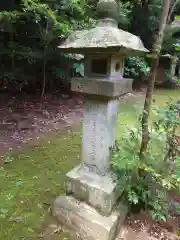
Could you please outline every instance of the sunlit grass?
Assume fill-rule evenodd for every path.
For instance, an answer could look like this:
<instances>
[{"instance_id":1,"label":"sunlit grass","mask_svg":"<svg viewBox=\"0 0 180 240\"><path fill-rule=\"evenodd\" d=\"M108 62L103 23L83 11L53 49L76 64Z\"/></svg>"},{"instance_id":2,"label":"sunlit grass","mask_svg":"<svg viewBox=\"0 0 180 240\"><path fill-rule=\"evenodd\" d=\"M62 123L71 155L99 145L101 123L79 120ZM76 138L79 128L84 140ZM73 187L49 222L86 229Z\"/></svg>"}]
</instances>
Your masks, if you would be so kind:
<instances>
[{"instance_id":1,"label":"sunlit grass","mask_svg":"<svg viewBox=\"0 0 180 240\"><path fill-rule=\"evenodd\" d=\"M123 127L127 126L132 127L138 126L136 125L139 124L139 117L142 113L144 102L144 97L143 97L137 102L133 104L127 103L129 104L123 103L120 104L119 115L118 120L117 127L120 131L122 125ZM168 101L173 100L171 101L175 102L178 100L180 100L180 90L156 90L153 96L152 109L150 118L153 120L155 116L154 117L153 110L155 110L157 108L161 109L165 107Z\"/></svg>"}]
</instances>

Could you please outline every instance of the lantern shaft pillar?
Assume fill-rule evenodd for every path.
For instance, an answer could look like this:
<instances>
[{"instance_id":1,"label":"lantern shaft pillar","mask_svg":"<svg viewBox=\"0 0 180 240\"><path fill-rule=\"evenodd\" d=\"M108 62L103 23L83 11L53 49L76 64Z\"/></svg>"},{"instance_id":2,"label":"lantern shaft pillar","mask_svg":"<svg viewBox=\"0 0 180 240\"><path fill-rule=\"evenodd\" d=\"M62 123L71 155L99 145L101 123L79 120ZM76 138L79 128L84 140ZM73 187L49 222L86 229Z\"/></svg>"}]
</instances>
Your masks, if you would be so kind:
<instances>
[{"instance_id":1,"label":"lantern shaft pillar","mask_svg":"<svg viewBox=\"0 0 180 240\"><path fill-rule=\"evenodd\" d=\"M119 101L117 100L104 101L98 100L94 100L87 97L85 101L84 112L83 129L82 152L82 158L83 164L89 171L97 174L103 176L105 176L109 170L110 166L110 148L114 145L116 136L116 123L118 111Z\"/></svg>"}]
</instances>

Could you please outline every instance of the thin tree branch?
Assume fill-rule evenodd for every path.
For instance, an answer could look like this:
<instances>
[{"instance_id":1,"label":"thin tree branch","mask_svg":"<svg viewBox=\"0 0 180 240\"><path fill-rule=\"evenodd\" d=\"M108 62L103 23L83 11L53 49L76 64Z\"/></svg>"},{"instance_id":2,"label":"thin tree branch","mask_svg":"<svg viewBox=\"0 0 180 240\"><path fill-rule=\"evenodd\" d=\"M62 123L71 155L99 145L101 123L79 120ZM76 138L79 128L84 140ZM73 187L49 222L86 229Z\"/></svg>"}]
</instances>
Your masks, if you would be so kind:
<instances>
[{"instance_id":1,"label":"thin tree branch","mask_svg":"<svg viewBox=\"0 0 180 240\"><path fill-rule=\"evenodd\" d=\"M172 15L176 7L180 0L175 0L173 5L169 13L167 23L168 25L171 20Z\"/></svg>"}]
</instances>

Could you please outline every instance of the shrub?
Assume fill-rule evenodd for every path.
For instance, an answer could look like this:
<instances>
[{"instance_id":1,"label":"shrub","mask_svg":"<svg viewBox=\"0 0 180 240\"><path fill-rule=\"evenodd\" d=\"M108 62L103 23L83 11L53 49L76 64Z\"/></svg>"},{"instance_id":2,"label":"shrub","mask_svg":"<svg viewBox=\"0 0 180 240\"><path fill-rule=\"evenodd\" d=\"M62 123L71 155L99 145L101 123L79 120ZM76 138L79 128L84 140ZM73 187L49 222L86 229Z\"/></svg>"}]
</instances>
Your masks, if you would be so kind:
<instances>
[{"instance_id":1,"label":"shrub","mask_svg":"<svg viewBox=\"0 0 180 240\"><path fill-rule=\"evenodd\" d=\"M144 57L135 56L131 57L133 56L129 57L127 57L125 62L125 66L124 73L125 77L127 77L131 78L136 79L144 75L147 75L149 72L149 66L147 62Z\"/></svg>"},{"instance_id":2,"label":"shrub","mask_svg":"<svg viewBox=\"0 0 180 240\"><path fill-rule=\"evenodd\" d=\"M180 125L179 111L177 105L173 104L170 102L165 109L161 110L157 109L155 112L156 114L156 120L149 131L150 137L150 141L147 150L141 158L139 156L139 152L141 140L141 129L136 128L134 129L126 129L126 133L120 141L116 143L112 153L112 169L116 174L121 188L123 188L123 196L133 212L148 211L155 220L166 220L168 212L169 200L168 191L179 188L180 180L178 173L180 166L180 152L179 146L176 140L178 136L178 129ZM173 151L171 150L173 145Z\"/></svg>"},{"instance_id":3,"label":"shrub","mask_svg":"<svg viewBox=\"0 0 180 240\"><path fill-rule=\"evenodd\" d=\"M180 88L180 79L176 76L172 76L169 70L165 71L165 80L163 84L163 87L172 89L176 89Z\"/></svg>"}]
</instances>

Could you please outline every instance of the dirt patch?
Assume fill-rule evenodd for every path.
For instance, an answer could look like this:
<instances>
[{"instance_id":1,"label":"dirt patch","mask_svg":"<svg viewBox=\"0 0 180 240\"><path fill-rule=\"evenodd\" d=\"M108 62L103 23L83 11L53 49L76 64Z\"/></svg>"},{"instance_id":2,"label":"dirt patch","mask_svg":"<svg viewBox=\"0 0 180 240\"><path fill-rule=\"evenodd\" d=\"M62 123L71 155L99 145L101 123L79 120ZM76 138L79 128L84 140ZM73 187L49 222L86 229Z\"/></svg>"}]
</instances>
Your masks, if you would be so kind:
<instances>
[{"instance_id":1,"label":"dirt patch","mask_svg":"<svg viewBox=\"0 0 180 240\"><path fill-rule=\"evenodd\" d=\"M179 238L176 233L176 228L177 219L172 221L170 219L167 223L163 222L163 224L158 222L153 221L153 220L145 215L141 214L137 215L132 215L128 217L118 236L117 240L180 240L180 236Z\"/></svg>"},{"instance_id":2,"label":"dirt patch","mask_svg":"<svg viewBox=\"0 0 180 240\"><path fill-rule=\"evenodd\" d=\"M43 136L53 132L61 131L62 129L79 123L82 118L82 114L83 100L80 96L75 94L71 96L58 94L54 95L47 95L41 103L39 97L34 95L26 95L12 96L5 94L0 94L0 151L1 159L3 159L4 154L10 151L14 151L16 149L21 149L23 146L25 144L32 140L38 140Z\"/></svg>"}]
</instances>

